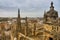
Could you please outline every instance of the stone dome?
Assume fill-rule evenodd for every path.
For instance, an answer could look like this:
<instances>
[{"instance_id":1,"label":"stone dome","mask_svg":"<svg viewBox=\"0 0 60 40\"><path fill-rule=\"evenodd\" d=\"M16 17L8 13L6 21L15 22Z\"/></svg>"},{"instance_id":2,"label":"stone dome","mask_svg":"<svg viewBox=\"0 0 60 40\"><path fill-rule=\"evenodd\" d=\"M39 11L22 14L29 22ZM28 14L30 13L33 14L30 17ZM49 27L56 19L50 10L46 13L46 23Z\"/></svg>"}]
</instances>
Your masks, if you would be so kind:
<instances>
[{"instance_id":1,"label":"stone dome","mask_svg":"<svg viewBox=\"0 0 60 40\"><path fill-rule=\"evenodd\" d=\"M54 9L53 2L51 2L50 10L46 12L44 12L44 18L46 22L51 23L52 23L52 21L56 20L58 17L58 12L55 10Z\"/></svg>"}]
</instances>

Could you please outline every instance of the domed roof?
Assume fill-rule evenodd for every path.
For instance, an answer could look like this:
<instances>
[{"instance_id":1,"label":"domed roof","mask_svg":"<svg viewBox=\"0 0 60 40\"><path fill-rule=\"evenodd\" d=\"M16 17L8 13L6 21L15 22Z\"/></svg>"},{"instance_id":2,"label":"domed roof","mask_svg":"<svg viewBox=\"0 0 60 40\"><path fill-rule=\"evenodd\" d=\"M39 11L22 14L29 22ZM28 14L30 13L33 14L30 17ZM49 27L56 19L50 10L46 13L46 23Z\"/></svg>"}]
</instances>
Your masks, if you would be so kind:
<instances>
[{"instance_id":1,"label":"domed roof","mask_svg":"<svg viewBox=\"0 0 60 40\"><path fill-rule=\"evenodd\" d=\"M53 2L51 2L50 10L46 12L44 12L44 16L45 22L49 22L47 23L51 22L52 24L52 21L56 20L58 17L58 12L55 10L54 9Z\"/></svg>"},{"instance_id":2,"label":"domed roof","mask_svg":"<svg viewBox=\"0 0 60 40\"><path fill-rule=\"evenodd\" d=\"M46 12L48 13L46 15L50 16L54 16L58 15L58 12L55 10L54 9L53 2L51 2L50 10Z\"/></svg>"}]
</instances>

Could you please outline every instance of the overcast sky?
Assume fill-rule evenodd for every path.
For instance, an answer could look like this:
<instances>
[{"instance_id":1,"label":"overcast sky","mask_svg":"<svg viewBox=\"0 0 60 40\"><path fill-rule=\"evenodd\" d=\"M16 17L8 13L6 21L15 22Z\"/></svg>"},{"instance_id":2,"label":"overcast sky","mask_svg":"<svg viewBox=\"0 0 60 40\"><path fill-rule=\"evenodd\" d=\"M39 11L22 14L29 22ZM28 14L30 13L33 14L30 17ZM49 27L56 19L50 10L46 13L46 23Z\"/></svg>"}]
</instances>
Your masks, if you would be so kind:
<instances>
[{"instance_id":1,"label":"overcast sky","mask_svg":"<svg viewBox=\"0 0 60 40\"><path fill-rule=\"evenodd\" d=\"M44 13L44 10L48 11L49 10L51 1L53 1L54 5L56 11L58 11L60 17L60 0L0 0L0 17L17 17L17 13L19 13L17 11L19 7L21 11L21 17L27 17L25 16L30 17L43 17Z\"/></svg>"}]
</instances>

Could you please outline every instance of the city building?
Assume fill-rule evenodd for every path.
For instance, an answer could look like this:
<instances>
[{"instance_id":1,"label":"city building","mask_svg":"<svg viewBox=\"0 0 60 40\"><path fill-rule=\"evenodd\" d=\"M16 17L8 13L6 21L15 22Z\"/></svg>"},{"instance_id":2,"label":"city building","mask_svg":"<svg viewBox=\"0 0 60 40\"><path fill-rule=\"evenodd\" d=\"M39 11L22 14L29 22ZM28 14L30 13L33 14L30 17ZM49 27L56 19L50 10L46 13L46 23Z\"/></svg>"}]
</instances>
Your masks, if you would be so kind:
<instances>
[{"instance_id":1,"label":"city building","mask_svg":"<svg viewBox=\"0 0 60 40\"><path fill-rule=\"evenodd\" d=\"M20 9L18 9L18 14L17 18L9 18L12 20L7 20L7 19L4 21L1 20L0 23L0 40L60 40L60 18L58 16L58 12L54 9L53 2L51 2L50 10L46 12L45 10L44 13L44 17L42 18L31 18L27 17L23 18L20 17Z\"/></svg>"}]
</instances>

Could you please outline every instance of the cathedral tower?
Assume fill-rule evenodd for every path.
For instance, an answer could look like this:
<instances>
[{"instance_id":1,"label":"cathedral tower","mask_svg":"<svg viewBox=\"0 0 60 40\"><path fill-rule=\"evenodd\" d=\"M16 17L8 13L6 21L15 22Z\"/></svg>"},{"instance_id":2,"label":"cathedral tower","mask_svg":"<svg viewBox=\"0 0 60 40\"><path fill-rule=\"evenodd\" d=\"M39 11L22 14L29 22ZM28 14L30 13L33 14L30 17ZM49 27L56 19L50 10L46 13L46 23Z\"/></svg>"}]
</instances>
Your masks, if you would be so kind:
<instances>
[{"instance_id":1,"label":"cathedral tower","mask_svg":"<svg viewBox=\"0 0 60 40\"><path fill-rule=\"evenodd\" d=\"M46 12L44 12L44 19L45 23L51 23L56 22L56 21L58 17L58 12L55 10L54 9L53 2L51 2L50 10Z\"/></svg>"}]
</instances>

